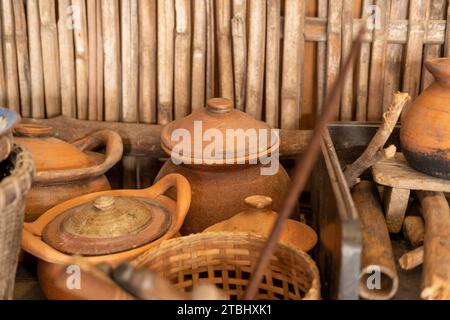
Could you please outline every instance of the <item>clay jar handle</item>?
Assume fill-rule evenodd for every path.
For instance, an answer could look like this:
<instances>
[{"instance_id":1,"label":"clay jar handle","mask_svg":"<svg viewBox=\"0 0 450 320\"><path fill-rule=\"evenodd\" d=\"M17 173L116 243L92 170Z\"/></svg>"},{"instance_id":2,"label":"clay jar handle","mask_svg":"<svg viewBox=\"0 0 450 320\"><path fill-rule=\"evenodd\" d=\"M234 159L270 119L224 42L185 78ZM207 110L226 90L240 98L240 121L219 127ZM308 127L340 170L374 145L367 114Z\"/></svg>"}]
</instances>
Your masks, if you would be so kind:
<instances>
[{"instance_id":1,"label":"clay jar handle","mask_svg":"<svg viewBox=\"0 0 450 320\"><path fill-rule=\"evenodd\" d=\"M102 130L92 134L73 143L73 145L83 152L93 150L100 147L106 146L105 159L103 163L91 167L71 169L46 171L38 172L35 179L36 182L47 183L56 183L77 180L81 180L93 177L97 177L103 174L116 164L122 157L123 153L123 143L119 134L110 130Z\"/></svg>"}]
</instances>

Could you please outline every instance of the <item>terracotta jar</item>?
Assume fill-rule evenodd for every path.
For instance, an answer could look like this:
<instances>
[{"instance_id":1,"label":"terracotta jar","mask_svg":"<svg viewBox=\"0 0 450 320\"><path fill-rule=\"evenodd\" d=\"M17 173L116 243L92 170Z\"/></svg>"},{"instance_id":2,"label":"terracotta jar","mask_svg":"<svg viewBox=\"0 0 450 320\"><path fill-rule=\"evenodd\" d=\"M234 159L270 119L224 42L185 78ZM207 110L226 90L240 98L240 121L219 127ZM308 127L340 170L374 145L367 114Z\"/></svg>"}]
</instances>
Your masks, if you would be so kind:
<instances>
[{"instance_id":1,"label":"terracotta jar","mask_svg":"<svg viewBox=\"0 0 450 320\"><path fill-rule=\"evenodd\" d=\"M254 233L263 236L268 237L279 214L271 210L272 200L270 197L260 196L257 195L246 198L245 202L249 207L244 211L237 214L229 219L225 220L207 228L204 232L239 232ZM279 243L295 247L299 250L306 252L310 251L317 244L317 235L315 231L307 225L291 219L288 219L285 224L281 233Z\"/></svg>"},{"instance_id":2,"label":"terracotta jar","mask_svg":"<svg viewBox=\"0 0 450 320\"><path fill-rule=\"evenodd\" d=\"M276 154L280 143L278 134L265 123L256 120L244 112L234 109L232 101L220 98L209 99L207 108L195 112L184 118L173 121L164 127L161 134L162 148L171 158L167 160L156 178L156 182L169 173L180 173L188 179L191 185L193 197L189 214L181 230L182 235L200 232L211 225L229 218L237 213L246 209L243 199L249 196L258 194L273 198L273 206L275 210L279 209L287 191L290 180L284 168L277 162L277 170L268 174L262 174L262 170L266 165L262 159L273 156L272 161L278 161ZM257 139L240 139L230 135L239 132L256 133ZM180 142L180 136L189 136L190 140L186 143Z\"/></svg>"},{"instance_id":3,"label":"terracotta jar","mask_svg":"<svg viewBox=\"0 0 450 320\"><path fill-rule=\"evenodd\" d=\"M123 152L123 146L121 138L116 132L105 130L96 132L82 139L70 144L52 136L52 127L29 124L21 124L15 128L15 141L30 151L35 162L36 173L32 188L27 199L25 221L33 221L46 211L55 205L77 196L98 191L109 190L111 187L104 173L117 163L121 159ZM93 153L89 151L106 145L106 154Z\"/></svg>"},{"instance_id":4,"label":"terracotta jar","mask_svg":"<svg viewBox=\"0 0 450 320\"><path fill-rule=\"evenodd\" d=\"M421 94L412 104L402 120L402 125L400 137L402 151L410 165L418 170L433 176L446 179L450 179L450 58L437 58L426 61L426 67L434 76L436 81Z\"/></svg>"},{"instance_id":5,"label":"terracotta jar","mask_svg":"<svg viewBox=\"0 0 450 320\"><path fill-rule=\"evenodd\" d=\"M50 299L66 299L73 298L67 290L63 291L56 286L55 279L59 279L65 265L74 264L73 255L84 255L84 262L93 264L107 263L113 266L131 259L177 234L184 220L190 205L191 191L188 181L182 176L177 174L173 174L165 177L151 187L143 190L112 190L93 193L77 197L62 203L47 211L32 223L25 223L23 228L22 247L25 251L38 258L38 279L45 296ZM170 188L176 188L177 202L163 195ZM89 282L82 282L80 287L89 286Z\"/></svg>"}]
</instances>

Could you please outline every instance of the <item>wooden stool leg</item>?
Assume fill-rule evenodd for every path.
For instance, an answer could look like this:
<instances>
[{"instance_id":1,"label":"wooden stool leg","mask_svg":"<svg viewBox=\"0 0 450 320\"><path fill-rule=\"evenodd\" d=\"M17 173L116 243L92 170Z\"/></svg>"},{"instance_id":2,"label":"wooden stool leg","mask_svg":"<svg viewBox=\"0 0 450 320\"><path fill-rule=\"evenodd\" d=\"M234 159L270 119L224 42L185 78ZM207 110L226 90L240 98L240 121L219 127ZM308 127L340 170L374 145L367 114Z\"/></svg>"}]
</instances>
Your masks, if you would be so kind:
<instances>
[{"instance_id":1,"label":"wooden stool leg","mask_svg":"<svg viewBox=\"0 0 450 320\"><path fill-rule=\"evenodd\" d=\"M406 189L402 189L387 187L384 189L383 198L386 217L386 222L388 229L390 233L398 233L401 231L403 222L407 208L410 195L410 190Z\"/></svg>"}]
</instances>

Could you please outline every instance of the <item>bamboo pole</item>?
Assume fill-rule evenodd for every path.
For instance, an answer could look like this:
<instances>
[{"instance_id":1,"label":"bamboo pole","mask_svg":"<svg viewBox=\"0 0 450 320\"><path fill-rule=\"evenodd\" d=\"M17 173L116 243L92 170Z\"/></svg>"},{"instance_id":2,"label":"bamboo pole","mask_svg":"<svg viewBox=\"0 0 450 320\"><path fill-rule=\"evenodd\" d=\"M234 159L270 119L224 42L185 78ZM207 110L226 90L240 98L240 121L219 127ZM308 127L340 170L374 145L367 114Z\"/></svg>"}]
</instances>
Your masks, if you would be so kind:
<instances>
[{"instance_id":1,"label":"bamboo pole","mask_svg":"<svg viewBox=\"0 0 450 320\"><path fill-rule=\"evenodd\" d=\"M87 2L87 13L88 47L88 120L98 120L98 109L97 104L98 100L97 95L102 93L97 92L97 56L98 58L97 49L97 2L92 0Z\"/></svg>"},{"instance_id":2,"label":"bamboo pole","mask_svg":"<svg viewBox=\"0 0 450 320\"><path fill-rule=\"evenodd\" d=\"M0 46L0 106L5 107L6 107L7 96L6 89L6 83L4 69L3 48L4 47ZM0 39L3 39L3 35L2 28L0 27ZM2 25L2 16L0 13L0 25L1 27ZM1 2L0 4L0 9L1 7Z\"/></svg>"},{"instance_id":3,"label":"bamboo pole","mask_svg":"<svg viewBox=\"0 0 450 320\"><path fill-rule=\"evenodd\" d=\"M231 26L231 0L215 0L215 16L217 36L217 46L218 50L217 55L218 59L219 81L220 96L234 101L233 63L232 56Z\"/></svg>"},{"instance_id":4,"label":"bamboo pole","mask_svg":"<svg viewBox=\"0 0 450 320\"><path fill-rule=\"evenodd\" d=\"M11 0L2 0L2 15L3 43L5 78L6 84L7 104L8 108L20 114L20 96L18 82L19 82L17 64L17 54L15 38L15 31L14 14Z\"/></svg>"},{"instance_id":5,"label":"bamboo pole","mask_svg":"<svg viewBox=\"0 0 450 320\"><path fill-rule=\"evenodd\" d=\"M60 87L60 73L59 58L58 39L56 23L56 15L55 0L39 0L39 7L41 26L41 40L43 63L43 68L46 109L46 117L52 117L61 114L61 107L60 100L61 96Z\"/></svg>"},{"instance_id":6,"label":"bamboo pole","mask_svg":"<svg viewBox=\"0 0 450 320\"><path fill-rule=\"evenodd\" d=\"M72 20L68 20L68 14L74 14L74 12L69 11L71 4L71 0L59 0L58 3L59 16L61 17L58 22L58 34L59 42L60 64L61 88L61 101L62 115L72 117L76 117L76 83L75 66L74 45L73 28L75 27L76 21Z\"/></svg>"},{"instance_id":7,"label":"bamboo pole","mask_svg":"<svg viewBox=\"0 0 450 320\"><path fill-rule=\"evenodd\" d=\"M87 21L86 2L83 0L72 0L72 4L79 12L79 16L74 29L75 55L76 77L77 107L77 118L84 120L88 119L88 110L89 88L89 72L88 68L89 58L88 46L87 25Z\"/></svg>"},{"instance_id":8,"label":"bamboo pole","mask_svg":"<svg viewBox=\"0 0 450 320\"><path fill-rule=\"evenodd\" d=\"M27 9L28 34L30 66L31 88L31 98L32 118L45 118L45 107L44 84L42 53L42 48L40 38L40 27L39 6L37 0L28 0L26 9Z\"/></svg>"},{"instance_id":9,"label":"bamboo pole","mask_svg":"<svg viewBox=\"0 0 450 320\"><path fill-rule=\"evenodd\" d=\"M326 42L318 42L317 45L317 104L316 108L317 110L317 114L321 113L325 97L326 81L326 54L327 46ZM323 18L324 20L327 16L328 11L328 7L327 0L318 0L318 18Z\"/></svg>"},{"instance_id":10,"label":"bamboo pole","mask_svg":"<svg viewBox=\"0 0 450 320\"><path fill-rule=\"evenodd\" d=\"M96 74L97 78L96 88L97 96L97 100L96 104L97 108L97 120L103 121L104 117L104 55L103 43L102 20L102 7L101 0L96 0L96 24L97 38L96 36L97 43L97 47L96 51L97 53L97 57L96 66L97 70Z\"/></svg>"},{"instance_id":11,"label":"bamboo pole","mask_svg":"<svg viewBox=\"0 0 450 320\"><path fill-rule=\"evenodd\" d=\"M190 0L175 0L175 19L176 23L175 44L175 59L174 92L175 118L182 118L190 113L190 96L191 88L190 84L191 78L191 43L192 39L191 28L191 5Z\"/></svg>"},{"instance_id":12,"label":"bamboo pole","mask_svg":"<svg viewBox=\"0 0 450 320\"><path fill-rule=\"evenodd\" d=\"M158 124L166 124L173 120L173 102L174 80L174 38L175 16L174 0L157 1L158 25L158 44L157 48L158 76Z\"/></svg>"},{"instance_id":13,"label":"bamboo pole","mask_svg":"<svg viewBox=\"0 0 450 320\"><path fill-rule=\"evenodd\" d=\"M420 246L404 254L400 257L398 261L401 268L404 270L408 271L413 269L421 265L422 265L423 261L424 253L424 247Z\"/></svg>"},{"instance_id":14,"label":"bamboo pole","mask_svg":"<svg viewBox=\"0 0 450 320\"><path fill-rule=\"evenodd\" d=\"M280 68L281 24L281 5L280 0L268 0L267 5L267 23L266 58L266 71L265 75L266 79L265 96L265 119L268 125L274 128L279 128L279 111L280 103L279 105L280 83Z\"/></svg>"},{"instance_id":15,"label":"bamboo pole","mask_svg":"<svg viewBox=\"0 0 450 320\"><path fill-rule=\"evenodd\" d=\"M247 28L246 24L247 14L247 2L244 0L232 0L233 16L231 24L233 46L234 78L236 102L235 104L236 108L242 111L245 109L246 84L247 66ZM262 35L264 35L263 31Z\"/></svg>"},{"instance_id":16,"label":"bamboo pole","mask_svg":"<svg viewBox=\"0 0 450 320\"><path fill-rule=\"evenodd\" d=\"M246 97L246 112L256 119L261 120L262 118L263 105L264 85L265 47L266 49L265 42L266 38L265 34L266 26L266 0L254 0L249 2L249 34L248 55L247 74Z\"/></svg>"},{"instance_id":17,"label":"bamboo pole","mask_svg":"<svg viewBox=\"0 0 450 320\"><path fill-rule=\"evenodd\" d=\"M301 102L303 82L303 68L304 46L304 34L303 34L305 14L305 1L285 0L285 19L283 53L283 66L282 75L281 98L281 128L286 129L298 129L300 124L301 110Z\"/></svg>"},{"instance_id":18,"label":"bamboo pole","mask_svg":"<svg viewBox=\"0 0 450 320\"><path fill-rule=\"evenodd\" d=\"M206 67L207 33L207 27L206 0L194 0L193 5L193 44L192 67L192 78L191 82L192 86L191 97L191 110L193 111L198 109L204 107L205 103L206 77Z\"/></svg>"},{"instance_id":19,"label":"bamboo pole","mask_svg":"<svg viewBox=\"0 0 450 320\"><path fill-rule=\"evenodd\" d=\"M103 36L104 58L104 86L105 106L104 117L105 121L119 121L120 115L120 87L121 78L119 61L120 63L120 43L119 20L119 4L117 0L102 0L102 24Z\"/></svg>"},{"instance_id":20,"label":"bamboo pole","mask_svg":"<svg viewBox=\"0 0 450 320\"><path fill-rule=\"evenodd\" d=\"M139 0L139 44L140 48L139 52L140 56L139 61L140 66L139 75L139 121L145 123L156 123L156 49L157 38L156 31L156 0Z\"/></svg>"},{"instance_id":21,"label":"bamboo pole","mask_svg":"<svg viewBox=\"0 0 450 320\"><path fill-rule=\"evenodd\" d=\"M342 6L343 4L342 15L342 54L344 59L350 55L353 43L353 0L344 0ZM341 104L340 117L341 121L348 121L352 120L353 98L353 64L344 80Z\"/></svg>"},{"instance_id":22,"label":"bamboo pole","mask_svg":"<svg viewBox=\"0 0 450 320\"><path fill-rule=\"evenodd\" d=\"M206 99L214 98L216 95L215 89L216 87L215 80L216 82L216 73L215 69L216 65L215 43L215 19L214 0L206 0L207 28L207 50L206 73Z\"/></svg>"},{"instance_id":23,"label":"bamboo pole","mask_svg":"<svg viewBox=\"0 0 450 320\"><path fill-rule=\"evenodd\" d=\"M16 45L17 49L18 69L19 83L21 107L21 113L23 117L31 117L31 100L30 77L30 68L28 48L27 25L24 4L22 1L13 1L13 7L15 22Z\"/></svg>"},{"instance_id":24,"label":"bamboo pole","mask_svg":"<svg viewBox=\"0 0 450 320\"><path fill-rule=\"evenodd\" d=\"M121 0L121 36L122 64L122 112L121 119L125 122L138 122L138 88L139 84L138 80L139 72L139 47L138 4L137 0Z\"/></svg>"}]
</instances>

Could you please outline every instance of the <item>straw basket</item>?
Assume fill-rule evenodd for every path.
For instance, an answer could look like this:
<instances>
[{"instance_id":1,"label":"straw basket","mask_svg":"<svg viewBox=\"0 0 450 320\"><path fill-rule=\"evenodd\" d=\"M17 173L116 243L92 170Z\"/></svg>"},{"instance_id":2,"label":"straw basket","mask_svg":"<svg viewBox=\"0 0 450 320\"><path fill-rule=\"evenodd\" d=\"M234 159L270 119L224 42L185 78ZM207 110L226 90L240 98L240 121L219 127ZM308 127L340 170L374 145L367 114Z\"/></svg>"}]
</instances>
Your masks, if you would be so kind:
<instances>
[{"instance_id":1,"label":"straw basket","mask_svg":"<svg viewBox=\"0 0 450 320\"><path fill-rule=\"evenodd\" d=\"M0 299L11 299L13 294L15 276L20 248L22 226L24 217L25 197L31 186L34 172L34 164L30 153L24 150L17 145L14 144L9 158L2 162L0 166L7 176L1 180L0 185Z\"/></svg>"},{"instance_id":2,"label":"straw basket","mask_svg":"<svg viewBox=\"0 0 450 320\"><path fill-rule=\"evenodd\" d=\"M212 283L225 291L231 299L238 299L242 297L249 280L252 271L266 239L257 235L242 233L232 233L212 232L173 239L165 242L160 246L145 253L135 260L136 266L148 268L158 273L186 291L190 291L194 286L205 282ZM299 300L304 299L320 299L320 283L318 270L313 260L305 253L292 248L279 244L261 283L256 299L272 300L285 299Z\"/></svg>"}]
</instances>

